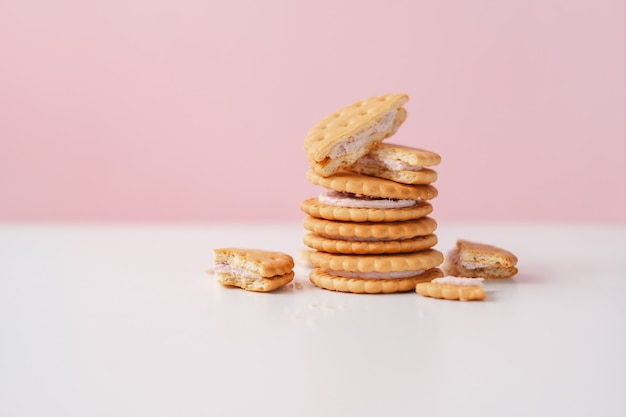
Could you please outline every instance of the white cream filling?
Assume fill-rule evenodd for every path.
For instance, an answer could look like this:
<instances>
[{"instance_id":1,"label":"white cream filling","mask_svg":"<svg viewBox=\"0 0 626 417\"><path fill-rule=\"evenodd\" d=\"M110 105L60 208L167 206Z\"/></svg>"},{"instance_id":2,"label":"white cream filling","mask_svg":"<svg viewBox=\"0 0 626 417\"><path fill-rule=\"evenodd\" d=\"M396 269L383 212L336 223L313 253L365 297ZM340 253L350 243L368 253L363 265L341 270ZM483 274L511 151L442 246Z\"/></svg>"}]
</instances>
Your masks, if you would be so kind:
<instances>
[{"instance_id":1,"label":"white cream filling","mask_svg":"<svg viewBox=\"0 0 626 417\"><path fill-rule=\"evenodd\" d=\"M411 171L416 172L422 170L423 166L417 166L411 165L407 163L397 159L384 159L370 153L364 156L358 160L358 163L364 165L376 166L379 167L394 171Z\"/></svg>"},{"instance_id":2,"label":"white cream filling","mask_svg":"<svg viewBox=\"0 0 626 417\"><path fill-rule=\"evenodd\" d=\"M247 278L258 279L263 278L258 274L254 273L249 270L242 268L234 267L227 263L220 262L215 264L215 272L219 274L233 274L242 277Z\"/></svg>"},{"instance_id":3,"label":"white cream filling","mask_svg":"<svg viewBox=\"0 0 626 417\"><path fill-rule=\"evenodd\" d=\"M495 267L491 265L487 265L473 262L465 261L461 261L461 266L467 269L482 269L493 268Z\"/></svg>"},{"instance_id":4,"label":"white cream filling","mask_svg":"<svg viewBox=\"0 0 626 417\"><path fill-rule=\"evenodd\" d=\"M483 286L484 278L465 278L459 277L447 276L440 278L436 278L431 281L432 283L441 284L455 285L464 286Z\"/></svg>"},{"instance_id":5,"label":"white cream filling","mask_svg":"<svg viewBox=\"0 0 626 417\"><path fill-rule=\"evenodd\" d=\"M397 272L364 272L342 271L338 271L328 270L327 273L334 276L349 278L372 279L398 279L407 278L415 276L420 275L426 271L422 270L405 271Z\"/></svg>"},{"instance_id":6,"label":"white cream filling","mask_svg":"<svg viewBox=\"0 0 626 417\"><path fill-rule=\"evenodd\" d=\"M417 204L419 200L393 199L386 199L366 196L343 192L332 191L328 191L318 195L318 201L323 204L340 207L357 208L368 208L381 209L402 208L411 207Z\"/></svg>"},{"instance_id":7,"label":"white cream filling","mask_svg":"<svg viewBox=\"0 0 626 417\"><path fill-rule=\"evenodd\" d=\"M383 132L388 132L392 128L394 119L396 118L397 108L384 114L373 126L357 135L347 137L334 148L329 156L332 159L344 156L357 150L365 144L371 135Z\"/></svg>"}]
</instances>

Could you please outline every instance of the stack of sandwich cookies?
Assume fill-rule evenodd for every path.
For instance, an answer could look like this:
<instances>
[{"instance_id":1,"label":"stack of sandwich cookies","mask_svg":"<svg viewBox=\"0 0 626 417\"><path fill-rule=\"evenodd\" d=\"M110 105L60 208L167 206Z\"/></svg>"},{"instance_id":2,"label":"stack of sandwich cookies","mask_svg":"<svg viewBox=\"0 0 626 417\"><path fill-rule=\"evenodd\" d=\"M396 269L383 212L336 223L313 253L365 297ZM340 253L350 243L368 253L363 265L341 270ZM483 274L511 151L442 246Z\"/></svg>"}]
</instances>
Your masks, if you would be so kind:
<instances>
[{"instance_id":1,"label":"stack of sandwich cookies","mask_svg":"<svg viewBox=\"0 0 626 417\"><path fill-rule=\"evenodd\" d=\"M365 100L334 113L311 130L304 143L311 168L306 175L310 182L326 189L319 196L302 201L301 208L307 215L303 225L309 232L304 237L304 243L313 250L308 254L308 261L315 268L310 275L311 282L324 289L357 293L385 293L414 290L417 283L444 276L439 267L443 261L443 254L433 248L437 243L435 232L438 223L429 216L433 209L429 201L437 196L437 190L430 184L436 180L436 172L430 168L440 162L440 157L435 153L405 146L385 144L381 141L391 136L406 117L406 111L400 106L409 98L404 95L389 95ZM320 126L326 126L337 114L341 114L348 126L354 126L354 133L346 134L341 131L335 137L328 128L322 137L319 133ZM391 129L384 129L375 126L390 124L383 119L394 117ZM353 122L344 119L359 108L359 113ZM330 148L335 149L322 158L317 151ZM369 111L370 105L378 110Z\"/></svg>"}]
</instances>

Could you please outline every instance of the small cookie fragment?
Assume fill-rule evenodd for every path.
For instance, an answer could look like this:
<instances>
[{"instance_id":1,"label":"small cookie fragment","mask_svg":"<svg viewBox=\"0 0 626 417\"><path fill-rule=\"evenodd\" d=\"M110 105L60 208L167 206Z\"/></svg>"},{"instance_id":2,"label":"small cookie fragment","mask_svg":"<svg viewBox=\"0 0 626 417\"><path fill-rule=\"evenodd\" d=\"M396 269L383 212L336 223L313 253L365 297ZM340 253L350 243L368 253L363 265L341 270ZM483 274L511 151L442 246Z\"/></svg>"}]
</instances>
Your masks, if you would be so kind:
<instances>
[{"instance_id":1,"label":"small cookie fragment","mask_svg":"<svg viewBox=\"0 0 626 417\"><path fill-rule=\"evenodd\" d=\"M423 282L416 285L415 291L423 296L441 299L466 301L483 300L487 297L483 287L482 278L468 278L450 277L446 277L438 278L434 279L430 282Z\"/></svg>"},{"instance_id":2,"label":"small cookie fragment","mask_svg":"<svg viewBox=\"0 0 626 417\"><path fill-rule=\"evenodd\" d=\"M214 249L214 269L219 283L226 286L235 286L249 291L266 292L274 290L283 286L292 281L294 277L294 261L292 257L284 253L254 249L230 248Z\"/></svg>"},{"instance_id":3,"label":"small cookie fragment","mask_svg":"<svg viewBox=\"0 0 626 417\"><path fill-rule=\"evenodd\" d=\"M456 247L447 254L443 268L445 273L452 276L474 278L485 278L489 279L500 278L509 278L517 274L518 270L516 266L518 259L514 254L504 249L491 245L463 240L457 240Z\"/></svg>"}]
</instances>

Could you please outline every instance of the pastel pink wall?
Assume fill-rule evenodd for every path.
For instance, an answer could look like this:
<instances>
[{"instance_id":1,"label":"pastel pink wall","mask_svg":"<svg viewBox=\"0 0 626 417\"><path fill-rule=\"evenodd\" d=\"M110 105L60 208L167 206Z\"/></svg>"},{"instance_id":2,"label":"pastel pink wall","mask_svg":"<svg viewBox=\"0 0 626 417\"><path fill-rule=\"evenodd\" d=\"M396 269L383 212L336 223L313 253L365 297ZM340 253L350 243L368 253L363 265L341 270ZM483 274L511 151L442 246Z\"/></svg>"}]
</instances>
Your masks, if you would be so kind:
<instances>
[{"instance_id":1,"label":"pastel pink wall","mask_svg":"<svg viewBox=\"0 0 626 417\"><path fill-rule=\"evenodd\" d=\"M325 115L356 100L388 92L404 92L410 95L409 117L393 140L439 152L443 158L436 185L441 195L433 202L438 220L559 221L626 221L626 11L623 1L483 1L350 1L322 0L303 2L280 0L208 1L124 0L87 2L79 0L4 0L0 2L0 220L298 220L300 201L320 191L305 181L306 162L302 141L309 128Z\"/></svg>"}]
</instances>

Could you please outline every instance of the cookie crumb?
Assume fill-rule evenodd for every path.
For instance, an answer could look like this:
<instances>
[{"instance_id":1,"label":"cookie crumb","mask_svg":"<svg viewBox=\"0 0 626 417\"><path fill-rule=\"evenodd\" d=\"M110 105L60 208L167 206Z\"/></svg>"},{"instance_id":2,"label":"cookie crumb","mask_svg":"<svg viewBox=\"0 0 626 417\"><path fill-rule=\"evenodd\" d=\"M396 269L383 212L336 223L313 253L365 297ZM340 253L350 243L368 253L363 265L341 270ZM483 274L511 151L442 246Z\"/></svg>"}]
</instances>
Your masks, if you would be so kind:
<instances>
[{"instance_id":1,"label":"cookie crumb","mask_svg":"<svg viewBox=\"0 0 626 417\"><path fill-rule=\"evenodd\" d=\"M303 316L300 312L296 311L291 314L291 320L294 321L301 321L303 320Z\"/></svg>"}]
</instances>

